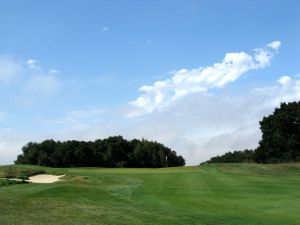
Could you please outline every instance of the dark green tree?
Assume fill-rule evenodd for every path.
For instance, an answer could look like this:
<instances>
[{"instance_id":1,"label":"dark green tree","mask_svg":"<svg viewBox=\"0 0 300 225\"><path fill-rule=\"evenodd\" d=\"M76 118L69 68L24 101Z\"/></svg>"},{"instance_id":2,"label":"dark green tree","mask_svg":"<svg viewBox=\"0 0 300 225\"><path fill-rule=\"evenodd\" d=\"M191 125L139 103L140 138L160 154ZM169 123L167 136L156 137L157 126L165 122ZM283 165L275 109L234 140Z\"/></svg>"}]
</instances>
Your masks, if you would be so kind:
<instances>
[{"instance_id":1,"label":"dark green tree","mask_svg":"<svg viewBox=\"0 0 300 225\"><path fill-rule=\"evenodd\" d=\"M255 150L255 158L257 162L266 163L270 163L291 162L300 161L300 102L293 102L289 103L281 103L280 108L276 108L273 114L263 118L260 122L260 128L262 132L262 139L259 143L259 147Z\"/></svg>"},{"instance_id":2,"label":"dark green tree","mask_svg":"<svg viewBox=\"0 0 300 225\"><path fill-rule=\"evenodd\" d=\"M40 143L29 143L22 148L23 153L18 156L15 163L20 164L28 164L49 166L58 167L92 166L107 167L146 167L153 168L171 166L183 166L185 162L182 156L177 156L176 152L159 143L146 140L139 140L135 139L131 141L126 140L121 136L114 136L101 140L99 139L93 142L75 141L75 140L63 142L51 140L46 140ZM166 164L166 155L168 155L168 164Z\"/></svg>"}]
</instances>

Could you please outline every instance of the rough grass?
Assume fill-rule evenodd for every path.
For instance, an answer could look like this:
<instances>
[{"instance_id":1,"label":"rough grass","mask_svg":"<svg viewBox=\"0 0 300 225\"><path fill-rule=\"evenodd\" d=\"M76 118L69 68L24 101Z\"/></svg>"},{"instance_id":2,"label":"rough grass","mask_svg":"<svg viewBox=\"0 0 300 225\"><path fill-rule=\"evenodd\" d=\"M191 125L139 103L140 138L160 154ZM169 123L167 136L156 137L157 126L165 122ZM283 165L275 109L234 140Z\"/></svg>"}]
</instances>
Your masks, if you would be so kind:
<instances>
[{"instance_id":1,"label":"rough grass","mask_svg":"<svg viewBox=\"0 0 300 225\"><path fill-rule=\"evenodd\" d=\"M45 174L48 172L52 173L53 174L62 174L64 170L60 169L48 168L40 166L22 165L10 165L8 166L1 166L0 169L0 178L15 178L25 180L32 176L40 174Z\"/></svg>"},{"instance_id":2,"label":"rough grass","mask_svg":"<svg viewBox=\"0 0 300 225\"><path fill-rule=\"evenodd\" d=\"M0 178L15 178L25 180L29 178L27 177L33 176L38 174L42 174L46 173L45 171L41 169L28 167L24 166L25 167L15 166L3 166L1 167L0 168Z\"/></svg>"},{"instance_id":3,"label":"rough grass","mask_svg":"<svg viewBox=\"0 0 300 225\"><path fill-rule=\"evenodd\" d=\"M36 224L117 224L123 225L148 224L174 225L179 224L239 224L243 225L252 224L280 225L299 224L300 218L300 164L265 165L249 164L214 164L194 167L155 169L117 169L83 168L59 169L29 166L10 166L19 170L25 169L40 170L53 174L66 174L64 181L51 184L28 184L4 186L0 187L0 225L12 224L25 225ZM4 168L0 166L0 174Z\"/></svg>"},{"instance_id":4,"label":"rough grass","mask_svg":"<svg viewBox=\"0 0 300 225\"><path fill-rule=\"evenodd\" d=\"M5 186L16 184L21 184L26 182L23 181L19 181L13 180L2 178L0 178L0 187Z\"/></svg>"}]
</instances>

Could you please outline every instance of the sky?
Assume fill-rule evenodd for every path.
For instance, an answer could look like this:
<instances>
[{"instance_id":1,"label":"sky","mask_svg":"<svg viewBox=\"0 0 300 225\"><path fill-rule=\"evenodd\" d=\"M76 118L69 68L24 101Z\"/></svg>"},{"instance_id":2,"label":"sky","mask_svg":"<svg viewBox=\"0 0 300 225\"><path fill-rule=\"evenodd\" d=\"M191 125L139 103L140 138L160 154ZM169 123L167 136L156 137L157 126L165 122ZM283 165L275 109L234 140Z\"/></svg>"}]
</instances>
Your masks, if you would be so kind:
<instances>
[{"instance_id":1,"label":"sky","mask_svg":"<svg viewBox=\"0 0 300 225\"><path fill-rule=\"evenodd\" d=\"M300 101L300 0L230 0L226 1L216 0L156 0L152 1L140 0L73 0L0 0L0 164L11 164L21 152L22 146L31 141L39 142L46 139L62 140L93 140L119 134L128 139L141 138L159 141L174 150L185 158L188 165L196 165L212 157L229 151L256 148L261 137L259 122L263 117L271 114L280 102Z\"/></svg>"}]
</instances>

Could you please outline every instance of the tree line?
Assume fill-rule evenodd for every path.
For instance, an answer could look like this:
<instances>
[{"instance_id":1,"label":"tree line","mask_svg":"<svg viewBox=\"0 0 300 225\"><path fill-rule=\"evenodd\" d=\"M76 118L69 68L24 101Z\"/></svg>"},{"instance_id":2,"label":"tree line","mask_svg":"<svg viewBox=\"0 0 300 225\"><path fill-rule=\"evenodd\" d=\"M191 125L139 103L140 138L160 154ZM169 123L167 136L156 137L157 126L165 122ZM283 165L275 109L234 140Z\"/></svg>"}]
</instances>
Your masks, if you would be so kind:
<instances>
[{"instance_id":1,"label":"tree line","mask_svg":"<svg viewBox=\"0 0 300 225\"><path fill-rule=\"evenodd\" d=\"M289 103L281 103L280 107L274 110L273 114L263 118L260 122L260 128L262 133L262 137L257 148L253 150L248 150L228 152L220 156L213 157L204 163L240 163L245 162L268 163L275 163L296 162L300 162L300 102L293 102Z\"/></svg>"},{"instance_id":2,"label":"tree line","mask_svg":"<svg viewBox=\"0 0 300 225\"><path fill-rule=\"evenodd\" d=\"M28 164L55 167L120 167L151 168L185 166L185 161L182 156L178 156L176 152L160 143L143 139L141 140L134 139L129 141L120 136L113 136L102 140L100 139L93 141L78 141L74 140L61 142L62 141L46 140L40 143L30 142L23 146L22 151L23 153L17 156L16 164Z\"/></svg>"}]
</instances>

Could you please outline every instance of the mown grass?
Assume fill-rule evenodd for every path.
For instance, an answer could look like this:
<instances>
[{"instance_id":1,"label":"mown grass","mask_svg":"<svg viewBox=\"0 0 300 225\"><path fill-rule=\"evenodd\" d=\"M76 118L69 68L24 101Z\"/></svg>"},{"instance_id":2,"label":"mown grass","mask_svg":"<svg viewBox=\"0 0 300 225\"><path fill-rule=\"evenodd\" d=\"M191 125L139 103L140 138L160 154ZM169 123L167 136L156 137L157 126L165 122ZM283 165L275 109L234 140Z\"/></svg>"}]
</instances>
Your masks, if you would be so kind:
<instances>
[{"instance_id":1,"label":"mown grass","mask_svg":"<svg viewBox=\"0 0 300 225\"><path fill-rule=\"evenodd\" d=\"M19 165L10 167L20 169L42 170L47 173L66 174L64 181L51 184L33 184L13 185L0 187L0 225L13 224L110 224L130 225L139 224L238 224L268 224L277 225L299 224L300 218L300 164L265 165L249 164L212 164L198 167L168 168L160 169L120 169L86 168L55 169L51 168ZM0 166L0 174L4 168Z\"/></svg>"}]
</instances>

